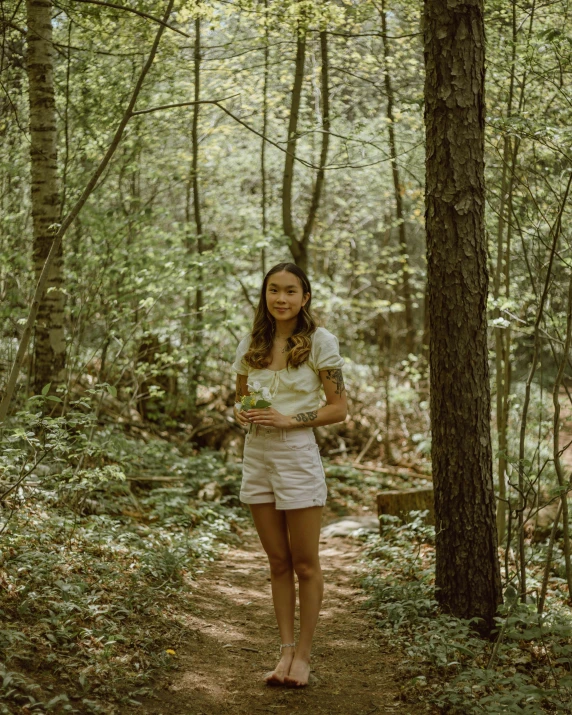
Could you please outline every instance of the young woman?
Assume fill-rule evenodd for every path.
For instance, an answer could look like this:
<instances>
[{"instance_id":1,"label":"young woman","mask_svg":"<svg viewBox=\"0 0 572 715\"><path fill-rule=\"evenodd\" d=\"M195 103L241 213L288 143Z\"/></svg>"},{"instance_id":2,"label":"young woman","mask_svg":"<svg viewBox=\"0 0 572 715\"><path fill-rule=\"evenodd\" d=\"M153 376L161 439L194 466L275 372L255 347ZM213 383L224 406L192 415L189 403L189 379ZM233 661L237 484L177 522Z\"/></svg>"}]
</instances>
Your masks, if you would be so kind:
<instances>
[{"instance_id":1,"label":"young woman","mask_svg":"<svg viewBox=\"0 0 572 715\"><path fill-rule=\"evenodd\" d=\"M347 411L346 395L342 374L343 359L339 354L337 338L323 327L317 327L310 311L312 289L305 273L293 263L280 263L272 268L264 279L251 333L239 343L233 368L237 371L235 417L245 427L249 426L244 449L241 501L249 505L260 540L269 560L273 602L281 638L280 659L275 669L265 676L266 683L301 687L308 683L312 641L322 601L323 581L319 559L319 540L322 510L327 494L324 471L312 427L345 421ZM271 406L263 409L240 410L240 398L255 389L270 395ZM298 644L294 643L294 615L296 598L294 572L299 579L300 629ZM320 390L323 386L327 404L320 407Z\"/></svg>"}]
</instances>

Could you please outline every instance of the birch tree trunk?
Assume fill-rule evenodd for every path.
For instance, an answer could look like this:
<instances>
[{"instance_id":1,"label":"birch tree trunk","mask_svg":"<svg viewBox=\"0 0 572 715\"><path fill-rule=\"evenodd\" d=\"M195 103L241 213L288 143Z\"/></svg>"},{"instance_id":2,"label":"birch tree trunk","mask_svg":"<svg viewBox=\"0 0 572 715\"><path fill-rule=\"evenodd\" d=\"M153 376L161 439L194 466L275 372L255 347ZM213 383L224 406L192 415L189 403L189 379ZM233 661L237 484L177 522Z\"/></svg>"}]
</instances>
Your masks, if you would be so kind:
<instances>
[{"instance_id":1,"label":"birch tree trunk","mask_svg":"<svg viewBox=\"0 0 572 715\"><path fill-rule=\"evenodd\" d=\"M54 50L52 42L52 0L26 0L28 30L27 69L29 85L31 184L31 195L33 226L33 259L35 274L38 281L56 232L54 228L60 220L60 190L57 169L57 136L54 82ZM35 329L33 392L38 395L46 384L51 383L53 392L56 386L64 382L66 347L64 329L63 250L61 242L50 268L45 291L41 297Z\"/></svg>"},{"instance_id":2,"label":"birch tree trunk","mask_svg":"<svg viewBox=\"0 0 572 715\"><path fill-rule=\"evenodd\" d=\"M451 3L446 0L426 0L424 9L425 79L425 114L427 153L426 176L426 211L430 337L430 364L433 480L435 489L437 598L445 610L464 618L479 617L482 631L490 631L501 596L500 572L498 560L490 428L490 394L487 355L487 325L486 310L488 279L484 221L484 67L485 43L482 0L467 0L463 3Z\"/></svg>"}]
</instances>

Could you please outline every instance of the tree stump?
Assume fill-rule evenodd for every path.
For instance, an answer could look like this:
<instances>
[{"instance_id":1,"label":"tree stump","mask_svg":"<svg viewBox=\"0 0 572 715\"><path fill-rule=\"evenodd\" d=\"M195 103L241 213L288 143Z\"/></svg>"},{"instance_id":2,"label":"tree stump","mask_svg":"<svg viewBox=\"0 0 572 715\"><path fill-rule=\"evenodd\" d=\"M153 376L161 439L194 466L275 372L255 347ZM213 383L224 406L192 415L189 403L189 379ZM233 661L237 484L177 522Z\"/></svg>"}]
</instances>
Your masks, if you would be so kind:
<instances>
[{"instance_id":1,"label":"tree stump","mask_svg":"<svg viewBox=\"0 0 572 715\"><path fill-rule=\"evenodd\" d=\"M426 520L428 524L434 524L434 505L433 486L428 487L416 488L401 490L390 490L379 493L377 497L378 517L384 514L398 516L405 521L409 512L413 510L429 510Z\"/></svg>"}]
</instances>

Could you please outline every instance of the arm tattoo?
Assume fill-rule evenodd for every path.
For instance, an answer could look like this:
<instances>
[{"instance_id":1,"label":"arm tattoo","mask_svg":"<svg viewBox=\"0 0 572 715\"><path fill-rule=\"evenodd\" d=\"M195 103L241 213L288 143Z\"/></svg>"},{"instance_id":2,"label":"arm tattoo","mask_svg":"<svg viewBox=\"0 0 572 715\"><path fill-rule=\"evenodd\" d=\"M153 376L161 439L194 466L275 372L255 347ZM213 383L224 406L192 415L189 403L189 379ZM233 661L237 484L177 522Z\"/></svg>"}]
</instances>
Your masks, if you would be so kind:
<instances>
[{"instance_id":1,"label":"arm tattoo","mask_svg":"<svg viewBox=\"0 0 572 715\"><path fill-rule=\"evenodd\" d=\"M336 383L336 389L335 394L341 395L345 389L341 367L336 369L328 369L326 372L326 377L332 381Z\"/></svg>"},{"instance_id":2,"label":"arm tattoo","mask_svg":"<svg viewBox=\"0 0 572 715\"><path fill-rule=\"evenodd\" d=\"M318 418L317 411L311 411L303 413L299 413L293 418L298 422L305 422L312 421Z\"/></svg>"}]
</instances>

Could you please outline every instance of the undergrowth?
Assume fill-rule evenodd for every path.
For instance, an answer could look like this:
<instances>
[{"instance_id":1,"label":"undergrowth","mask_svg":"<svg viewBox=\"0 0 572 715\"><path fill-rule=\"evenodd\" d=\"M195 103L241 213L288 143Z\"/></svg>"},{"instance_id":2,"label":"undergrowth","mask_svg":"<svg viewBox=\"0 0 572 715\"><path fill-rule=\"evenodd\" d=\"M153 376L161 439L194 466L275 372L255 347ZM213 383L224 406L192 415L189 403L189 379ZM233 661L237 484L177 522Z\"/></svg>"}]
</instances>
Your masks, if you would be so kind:
<instances>
[{"instance_id":1,"label":"undergrowth","mask_svg":"<svg viewBox=\"0 0 572 715\"><path fill-rule=\"evenodd\" d=\"M138 706L137 698L149 694L154 675L166 668L176 668L177 645L192 634L177 617L178 606L192 607L193 577L207 561L214 559L224 544L234 542L245 515L237 507L241 465L223 461L218 453L205 451L198 453L158 439L146 444L109 430L88 431L92 422L87 410L77 405L65 418L48 418L33 410L17 415L17 429L3 431L0 461L0 714L41 713L101 713L117 715ZM206 502L198 499L199 490L210 483L218 489L217 501ZM160 476L162 481L133 481Z\"/></svg>"},{"instance_id":2,"label":"undergrowth","mask_svg":"<svg viewBox=\"0 0 572 715\"><path fill-rule=\"evenodd\" d=\"M561 580L553 576L547 608L539 617L535 602L524 604L517 602L515 590L509 586L505 592L504 604L498 611L495 641L482 640L474 628L473 621L455 618L440 611L435 599L434 582L434 528L424 523L425 512L411 512L412 521L404 525L395 517L383 517L381 536L367 536L366 555L369 575L362 582L369 594L366 606L384 632L404 655L399 668L404 681L401 697L407 703L426 703L431 710L452 715L471 715L511 713L526 715L553 713L572 713L572 615L565 603Z\"/></svg>"}]
</instances>

